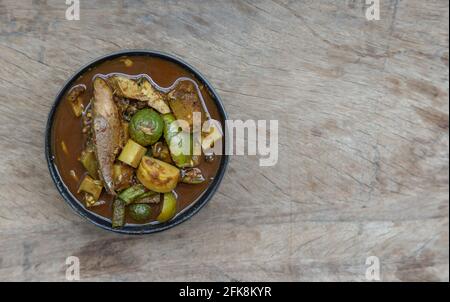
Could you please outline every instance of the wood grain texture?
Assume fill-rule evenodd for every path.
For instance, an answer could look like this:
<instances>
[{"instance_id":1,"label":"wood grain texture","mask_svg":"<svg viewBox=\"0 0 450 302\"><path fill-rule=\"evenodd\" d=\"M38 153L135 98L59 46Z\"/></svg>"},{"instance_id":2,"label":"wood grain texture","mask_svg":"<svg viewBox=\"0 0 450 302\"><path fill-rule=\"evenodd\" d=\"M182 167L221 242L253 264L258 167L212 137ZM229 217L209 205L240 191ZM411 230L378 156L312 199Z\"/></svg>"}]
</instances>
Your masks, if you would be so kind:
<instances>
[{"instance_id":1,"label":"wood grain texture","mask_svg":"<svg viewBox=\"0 0 450 302\"><path fill-rule=\"evenodd\" d=\"M287 0L231 1L81 1L81 21L65 21L65 1L0 1L0 197L0 280L65 280L65 258L71 254L80 257L82 280L192 281L207 280L327 281L365 280L365 258L374 254L381 260L382 280L449 281L449 5L447 0L381 0L381 21L366 21L364 1L291 1ZM173 53L194 65L211 81L224 100L226 109L232 119L278 119L280 123L280 154L277 166L260 168L256 157L238 156L232 158L229 170L217 194L199 214L176 228L147 237L130 237L108 233L91 225L73 213L58 194L49 176L44 157L44 132L47 115L56 94L66 79L83 64L101 55L124 48L147 48Z\"/></svg>"}]
</instances>

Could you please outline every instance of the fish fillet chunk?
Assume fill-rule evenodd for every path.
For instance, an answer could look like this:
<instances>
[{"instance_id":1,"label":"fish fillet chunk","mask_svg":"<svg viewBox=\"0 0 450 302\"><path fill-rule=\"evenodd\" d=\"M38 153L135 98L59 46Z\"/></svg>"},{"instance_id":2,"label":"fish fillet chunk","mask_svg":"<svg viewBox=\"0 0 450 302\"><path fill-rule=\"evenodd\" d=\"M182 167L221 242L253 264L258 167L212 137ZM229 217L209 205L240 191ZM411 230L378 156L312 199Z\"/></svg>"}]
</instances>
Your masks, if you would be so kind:
<instances>
[{"instance_id":1,"label":"fish fillet chunk","mask_svg":"<svg viewBox=\"0 0 450 302\"><path fill-rule=\"evenodd\" d=\"M116 75L113 76L108 78L108 82L113 89L115 94L120 97L123 97L137 100L147 102L149 106L153 108L159 112L163 114L169 113L170 109L165 100L165 95L155 89L147 79L143 77L138 79L132 79L124 76Z\"/></svg>"},{"instance_id":2,"label":"fish fillet chunk","mask_svg":"<svg viewBox=\"0 0 450 302\"><path fill-rule=\"evenodd\" d=\"M93 122L93 132L95 147L95 151L99 166L99 171L105 186L105 189L111 194L115 195L113 173L113 165L116 157L121 148L122 140L122 129L118 110L114 102L112 89L108 85L102 78L97 77L94 81L94 97L92 106Z\"/></svg>"}]
</instances>

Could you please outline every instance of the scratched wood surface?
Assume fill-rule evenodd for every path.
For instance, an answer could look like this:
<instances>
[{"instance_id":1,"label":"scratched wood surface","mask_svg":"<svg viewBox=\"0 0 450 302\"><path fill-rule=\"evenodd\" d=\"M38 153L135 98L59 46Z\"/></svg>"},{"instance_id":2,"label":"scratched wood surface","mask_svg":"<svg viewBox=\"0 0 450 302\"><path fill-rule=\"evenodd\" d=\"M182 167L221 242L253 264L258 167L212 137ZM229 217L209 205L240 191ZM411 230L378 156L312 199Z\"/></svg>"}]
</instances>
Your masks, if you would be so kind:
<instances>
[{"instance_id":1,"label":"scratched wood surface","mask_svg":"<svg viewBox=\"0 0 450 302\"><path fill-rule=\"evenodd\" d=\"M73 255L81 259L81 280L194 281L206 280L329 281L365 280L366 258L373 255L380 259L382 281L425 280L449 280L449 5L447 0L381 0L381 21L366 21L364 1L265 1L81 1L81 21L65 21L65 1L26 1L0 0L0 228L0 280L65 280L66 257ZM148 48L172 53L188 61L206 75L220 94L231 119L279 119L279 161L274 167L259 167L256 156L234 156L218 193L199 214L176 228L151 236L133 237L113 234L97 228L76 215L62 200L51 181L44 157L44 131L47 115L56 94L65 80L83 64L101 55L126 48Z\"/></svg>"}]
</instances>

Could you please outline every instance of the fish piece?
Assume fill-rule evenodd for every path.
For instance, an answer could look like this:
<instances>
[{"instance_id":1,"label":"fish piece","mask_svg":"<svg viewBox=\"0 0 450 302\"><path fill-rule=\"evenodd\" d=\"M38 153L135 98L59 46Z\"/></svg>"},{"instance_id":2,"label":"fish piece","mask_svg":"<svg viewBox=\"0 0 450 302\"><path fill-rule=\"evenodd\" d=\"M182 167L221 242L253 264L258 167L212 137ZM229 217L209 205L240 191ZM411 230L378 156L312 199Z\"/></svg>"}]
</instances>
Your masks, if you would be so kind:
<instances>
[{"instance_id":1,"label":"fish piece","mask_svg":"<svg viewBox=\"0 0 450 302\"><path fill-rule=\"evenodd\" d=\"M115 95L126 98L135 99L140 101L147 102L149 106L153 108L159 112L163 114L170 112L170 108L165 101L165 95L162 93L156 90L146 78L142 77L138 79L131 79L124 76L116 75L108 78L107 80L109 84L113 89Z\"/></svg>"},{"instance_id":2,"label":"fish piece","mask_svg":"<svg viewBox=\"0 0 450 302\"><path fill-rule=\"evenodd\" d=\"M206 116L197 90L194 85L191 81L180 81L176 86L168 95L168 101L173 113L177 120L183 120L187 122L192 130L193 124L193 116L194 112L199 112L201 115L201 126L205 120Z\"/></svg>"},{"instance_id":3,"label":"fish piece","mask_svg":"<svg viewBox=\"0 0 450 302\"><path fill-rule=\"evenodd\" d=\"M99 173L104 183L106 190L111 194L115 195L114 176L113 169L114 161L122 145L122 126L117 108L113 100L113 95L112 90L102 78L97 77L94 81L94 97L92 106L93 122L93 131L95 151L99 167Z\"/></svg>"}]
</instances>

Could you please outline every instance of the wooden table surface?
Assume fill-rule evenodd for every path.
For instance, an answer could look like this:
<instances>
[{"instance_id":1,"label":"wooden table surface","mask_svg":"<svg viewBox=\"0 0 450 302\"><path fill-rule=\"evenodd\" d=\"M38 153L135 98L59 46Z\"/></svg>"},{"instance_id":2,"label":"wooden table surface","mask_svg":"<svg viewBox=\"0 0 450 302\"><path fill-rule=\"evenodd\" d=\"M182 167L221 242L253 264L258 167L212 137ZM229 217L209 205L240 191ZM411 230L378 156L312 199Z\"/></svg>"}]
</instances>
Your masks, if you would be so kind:
<instances>
[{"instance_id":1,"label":"wooden table surface","mask_svg":"<svg viewBox=\"0 0 450 302\"><path fill-rule=\"evenodd\" d=\"M66 21L66 1L26 1L0 0L0 198L0 280L46 280L65 281L66 256L78 256L81 264L81 280L192 281L207 280L327 281L365 280L366 258L373 255L380 259L382 280L449 280L449 5L447 0L381 0L381 21L368 21L365 17L366 1L290 1L286 0L232 1L81 1L81 21ZM279 119L279 161L274 167L259 167L257 156L234 156L219 190L206 207L190 220L166 232L141 237L118 235L97 228L76 215L58 194L49 175L44 155L44 133L47 116L55 96L66 79L85 63L106 53L129 48L145 48L169 52L188 61L208 78L221 96L231 119Z\"/></svg>"}]
</instances>

